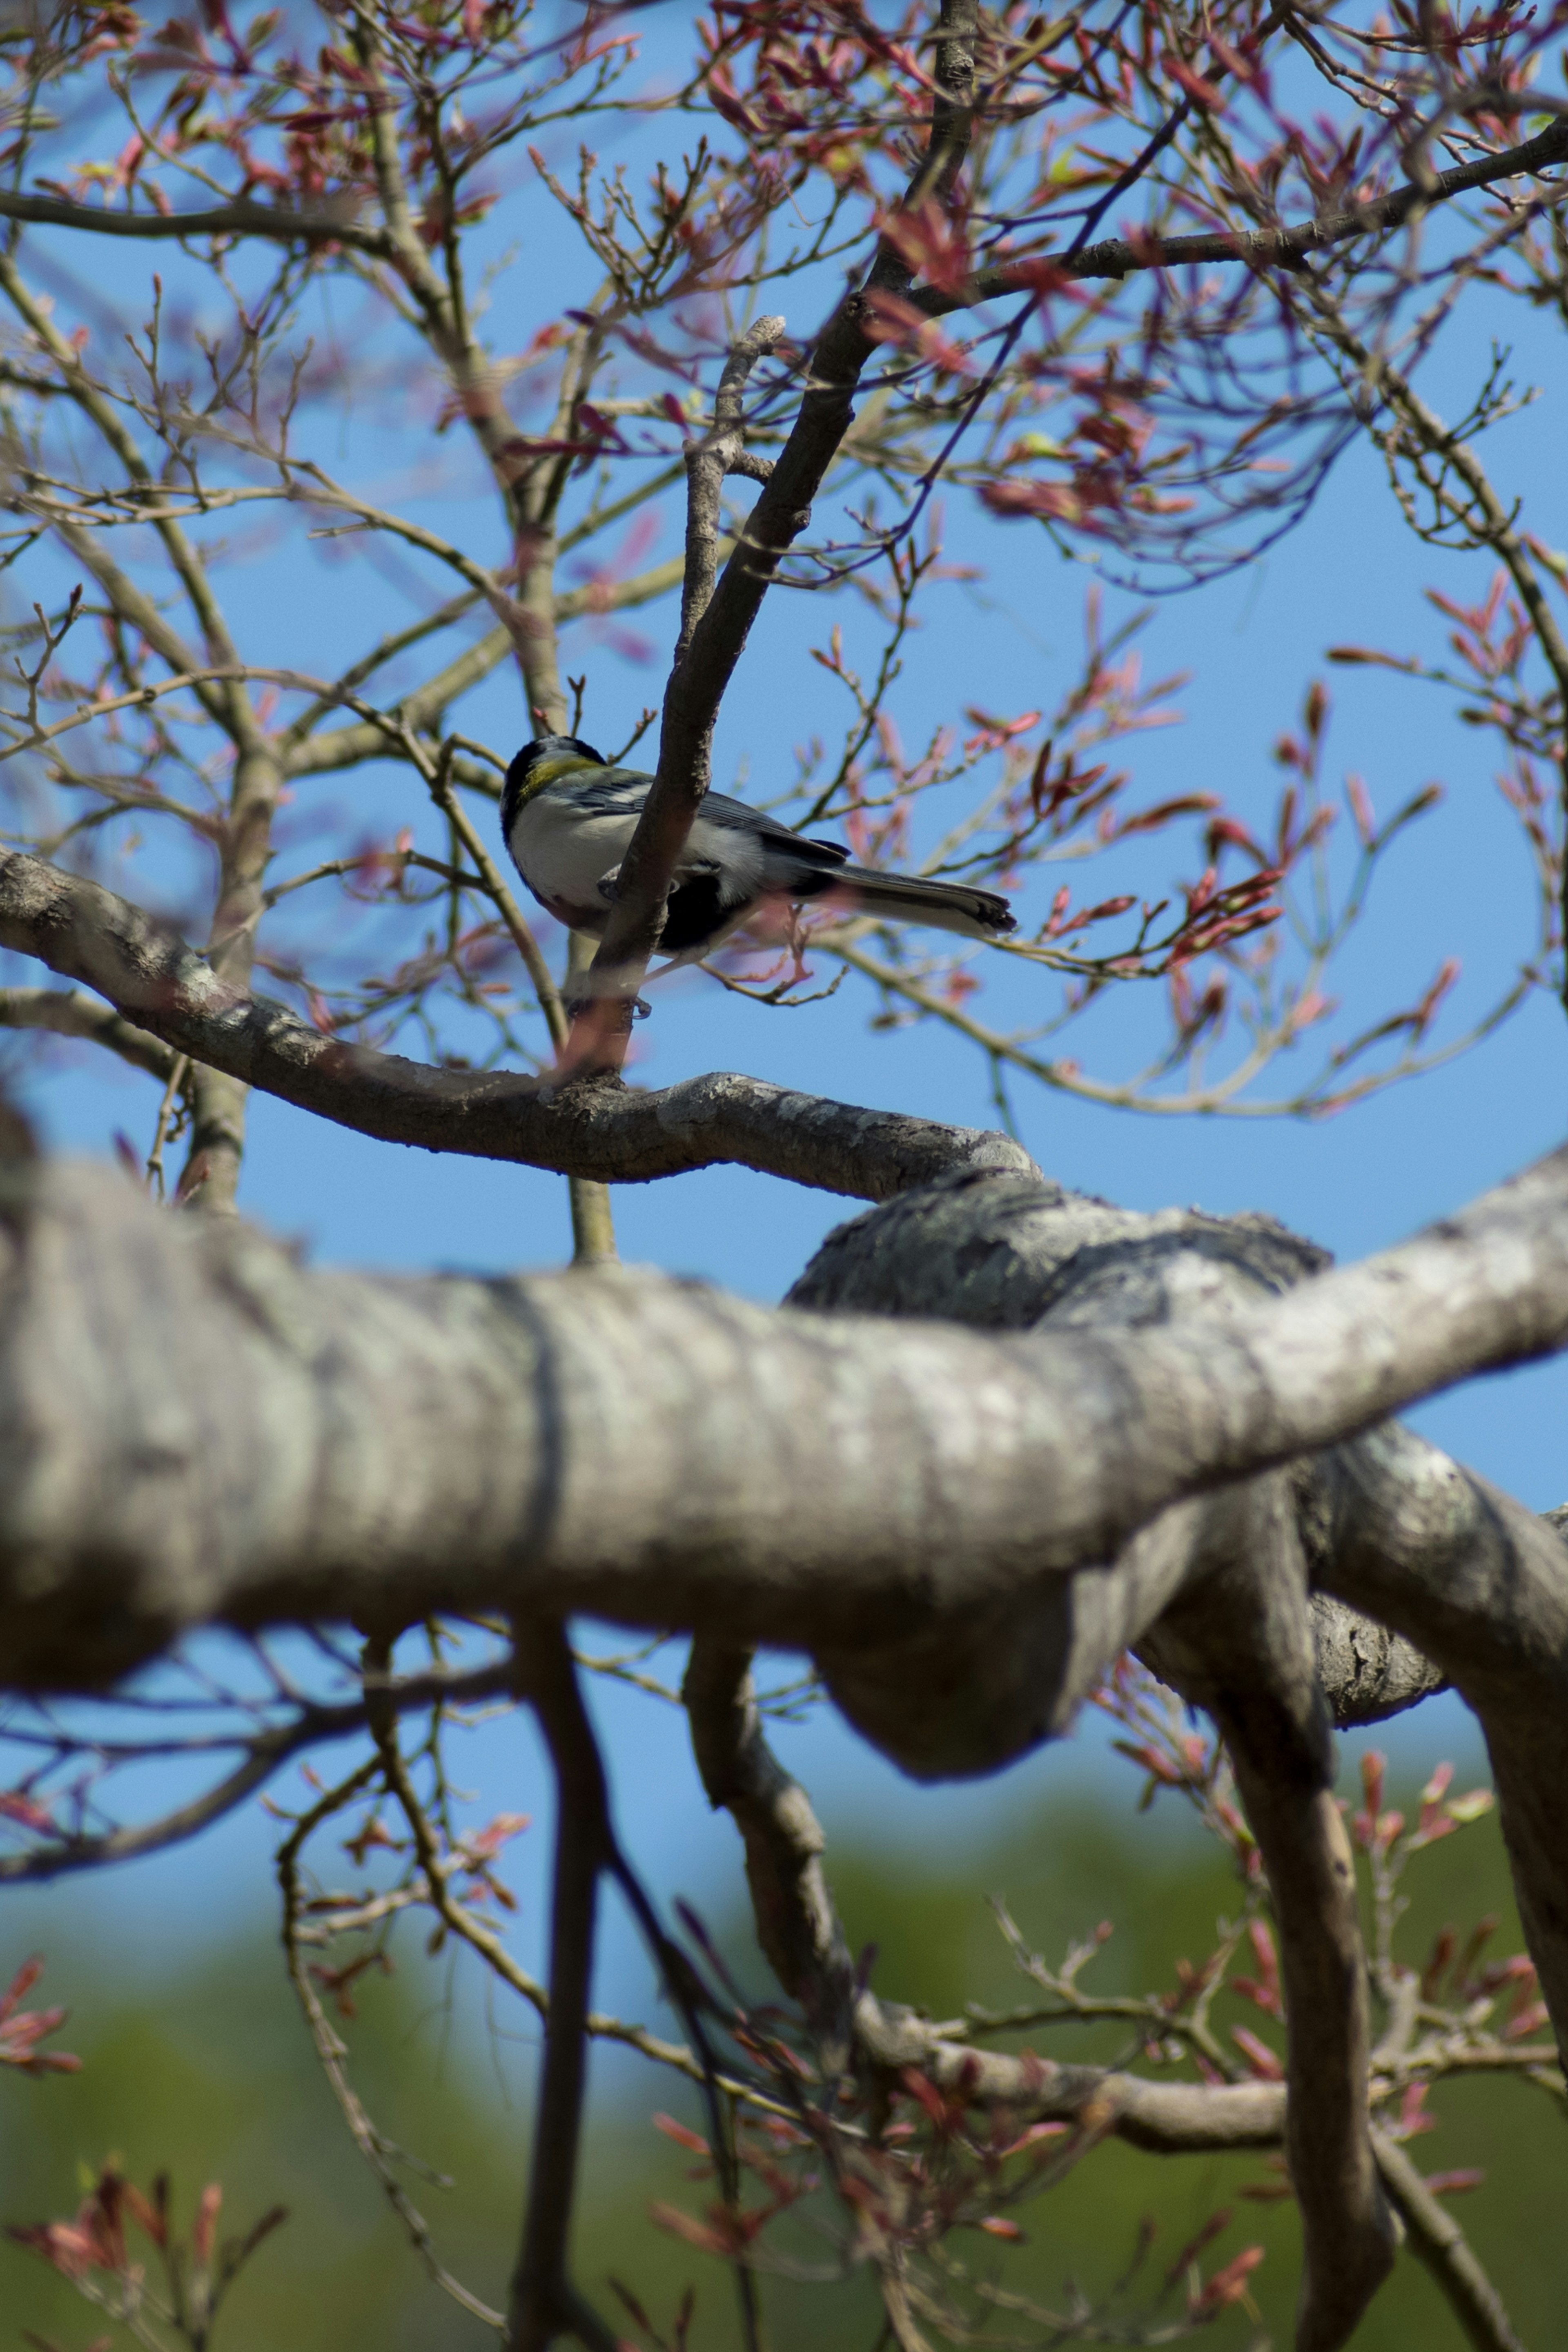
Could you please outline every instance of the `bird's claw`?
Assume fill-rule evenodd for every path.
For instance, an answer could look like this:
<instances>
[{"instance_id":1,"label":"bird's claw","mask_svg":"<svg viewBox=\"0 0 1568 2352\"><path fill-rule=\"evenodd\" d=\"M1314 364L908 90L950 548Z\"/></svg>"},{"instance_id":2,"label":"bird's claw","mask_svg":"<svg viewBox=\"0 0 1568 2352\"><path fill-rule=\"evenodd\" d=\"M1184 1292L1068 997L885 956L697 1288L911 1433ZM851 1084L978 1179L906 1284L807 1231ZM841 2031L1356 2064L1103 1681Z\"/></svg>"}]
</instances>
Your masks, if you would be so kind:
<instances>
[{"instance_id":1,"label":"bird's claw","mask_svg":"<svg viewBox=\"0 0 1568 2352\"><path fill-rule=\"evenodd\" d=\"M597 1006L627 1000L590 996L566 998L563 1000L563 1009L569 1020L574 1022L592 1013ZM650 1016L652 1008L646 999L637 996L631 999L632 1016L635 1021L644 1020Z\"/></svg>"}]
</instances>

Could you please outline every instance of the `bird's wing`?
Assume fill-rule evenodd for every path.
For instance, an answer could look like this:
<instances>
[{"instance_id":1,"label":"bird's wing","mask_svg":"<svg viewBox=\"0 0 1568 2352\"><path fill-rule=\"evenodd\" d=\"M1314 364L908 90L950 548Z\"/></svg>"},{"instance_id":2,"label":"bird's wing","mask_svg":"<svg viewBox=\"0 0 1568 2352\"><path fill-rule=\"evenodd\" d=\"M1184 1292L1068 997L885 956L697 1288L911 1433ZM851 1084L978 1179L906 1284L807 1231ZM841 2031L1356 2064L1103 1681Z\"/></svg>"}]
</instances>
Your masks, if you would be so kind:
<instances>
[{"instance_id":1,"label":"bird's wing","mask_svg":"<svg viewBox=\"0 0 1568 2352\"><path fill-rule=\"evenodd\" d=\"M748 833L762 847L771 867L782 858L799 871L809 873L830 870L845 864L849 852L836 843L805 837L786 828L771 816L725 794L710 792L704 797L698 823L709 822L722 833ZM789 874L769 874L766 887L788 887Z\"/></svg>"},{"instance_id":2,"label":"bird's wing","mask_svg":"<svg viewBox=\"0 0 1568 2352\"><path fill-rule=\"evenodd\" d=\"M584 767L550 786L523 815L529 835L529 865L563 897L581 902L584 890L601 901L614 901L620 865L653 781L647 772L621 767ZM848 852L837 843L805 839L744 803L722 793L710 793L700 806L673 878L676 887L718 877L718 904L728 909L771 893L790 895L843 866Z\"/></svg>"}]
</instances>

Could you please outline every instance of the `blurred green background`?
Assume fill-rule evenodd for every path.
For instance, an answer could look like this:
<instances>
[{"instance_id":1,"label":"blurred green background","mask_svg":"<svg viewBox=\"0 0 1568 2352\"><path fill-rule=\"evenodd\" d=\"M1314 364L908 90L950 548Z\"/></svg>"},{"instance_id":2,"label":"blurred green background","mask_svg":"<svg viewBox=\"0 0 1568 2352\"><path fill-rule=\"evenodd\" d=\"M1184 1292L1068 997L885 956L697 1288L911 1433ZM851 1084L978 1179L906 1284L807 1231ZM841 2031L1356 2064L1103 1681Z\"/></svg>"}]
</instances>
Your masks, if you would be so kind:
<instances>
[{"instance_id":1,"label":"blurred green background","mask_svg":"<svg viewBox=\"0 0 1568 2352\"><path fill-rule=\"evenodd\" d=\"M142 2185L167 2168L184 2219L205 2181L223 2182L226 2228L241 2229L278 2200L291 2215L237 2285L216 2337L221 2352L336 2352L363 2343L426 2352L495 2340L428 2284L347 2133L315 2063L265 1921L154 1982L125 1979L109 1938L53 1949L33 2001L68 2000L73 2014L58 2041L85 2060L79 2075L30 2080L0 2069L0 2216L12 2222L69 2215L89 2172L113 2153ZM918 1865L871 1843L839 1843L829 1864L852 1944L878 1946L873 1980L883 1992L952 2016L970 1999L1006 2005L1026 1997L985 1902L1001 1893L1034 1945L1053 1961L1103 1917L1117 1930L1083 1980L1090 1991L1164 1990L1176 1958L1206 1955L1217 1918L1238 1908L1230 1867L1168 1798L1140 1817L1105 1793L1078 1796L1014 1822L997 1843L929 1853ZM418 1927L404 1938L398 1974L361 1978L349 2038L353 2079L384 2132L458 2183L450 2191L405 2175L449 2266L490 2303L501 2300L520 2212L534 2021L460 1960L426 1958ZM1204 2260L1208 2272L1252 2242L1268 2250L1254 2283L1261 2325L1277 2346L1288 2345L1297 2265L1294 2207L1240 2196L1269 2176L1262 2159L1154 2158L1112 2142L1021 2215L1028 2238L1013 2249L970 2232L956 2248L969 2263L1052 2305L1070 2277L1094 2294L1121 2270L1146 2214L1160 2230L1148 2270L1156 2278L1217 2206L1235 2216ZM617 2317L606 2277L624 2278L664 2326L689 2281L699 2295L693 2344L716 2347L735 2342L730 2289L719 2265L661 2232L647 2217L656 2197L699 2211L710 2192L686 2177L692 2160L651 2124L656 2109L700 2123L689 2085L616 2053L599 2053L576 2251L581 2283ZM1559 2223L1567 2145L1560 2109L1528 2084L1474 2080L1440 2086L1430 2102L1442 2128L1410 2144L1424 2172L1484 2167L1486 2182L1453 2205L1532 2347L1560 2343L1568 2252ZM1521 1947L1497 1825L1490 1816L1415 1859L1400 1948L1417 1960L1445 1921L1466 1930L1482 1912L1500 1914L1495 1956ZM865 2279L828 2285L771 2277L764 2289L772 2351L872 2352L880 2321ZM102 2335L102 2323L35 2254L0 2246L0 2345L21 2346L29 2328L76 2352ZM1355 2339L1357 2352L1458 2352L1464 2338L1426 2275L1406 2255ZM1111 2057L1113 2031L1064 2027L1037 2045L1064 2060ZM1257 2339L1258 2318L1235 2309L1202 2340L1239 2349ZM1216 2004L1215 2023L1268 2029L1256 2009L1228 1994ZM830 2266L834 2250L807 2223L791 2240ZM725 1947L740 1956L747 1941L738 1911L723 1921ZM0 1955L6 1976L23 1956L5 1932Z\"/></svg>"}]
</instances>

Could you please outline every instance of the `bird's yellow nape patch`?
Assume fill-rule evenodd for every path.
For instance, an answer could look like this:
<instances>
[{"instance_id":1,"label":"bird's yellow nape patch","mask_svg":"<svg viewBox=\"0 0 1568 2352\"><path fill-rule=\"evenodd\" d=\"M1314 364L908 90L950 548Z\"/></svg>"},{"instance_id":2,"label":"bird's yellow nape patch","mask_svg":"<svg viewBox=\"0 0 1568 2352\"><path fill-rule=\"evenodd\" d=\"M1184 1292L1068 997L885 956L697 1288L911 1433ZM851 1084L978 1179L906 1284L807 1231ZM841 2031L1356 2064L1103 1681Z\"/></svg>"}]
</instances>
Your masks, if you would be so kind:
<instances>
[{"instance_id":1,"label":"bird's yellow nape patch","mask_svg":"<svg viewBox=\"0 0 1568 2352\"><path fill-rule=\"evenodd\" d=\"M595 764L575 754L563 754L539 761L532 766L516 795L516 805L520 807L550 785L574 772L593 772Z\"/></svg>"}]
</instances>

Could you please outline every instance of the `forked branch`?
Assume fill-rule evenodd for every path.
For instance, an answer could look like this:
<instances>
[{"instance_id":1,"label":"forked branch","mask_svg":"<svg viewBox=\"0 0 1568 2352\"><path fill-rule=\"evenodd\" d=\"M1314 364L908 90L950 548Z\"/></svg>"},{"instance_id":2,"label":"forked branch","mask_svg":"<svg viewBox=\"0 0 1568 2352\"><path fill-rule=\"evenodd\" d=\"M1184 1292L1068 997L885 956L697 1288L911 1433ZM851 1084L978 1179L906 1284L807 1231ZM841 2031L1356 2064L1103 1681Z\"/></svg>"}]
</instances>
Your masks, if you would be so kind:
<instances>
[{"instance_id":1,"label":"forked branch","mask_svg":"<svg viewBox=\"0 0 1568 2352\"><path fill-rule=\"evenodd\" d=\"M845 297L815 345L808 384L793 426L711 596L703 573L689 586L687 604L695 617L682 628L681 650L666 689L656 782L621 867L621 889L595 965L603 987L611 980L622 1002L635 993L656 940L676 862L710 780L712 733L718 712L760 606L784 554L810 520L812 506L852 420L852 401L862 370L879 346L870 331L875 296L909 287L915 272L891 238L883 236L863 286ZM950 195L967 152L973 131L977 0L940 0L931 120L926 150L906 190L905 204ZM629 1029L629 1013L617 1026L587 1042L598 1059L619 1061Z\"/></svg>"}]
</instances>

